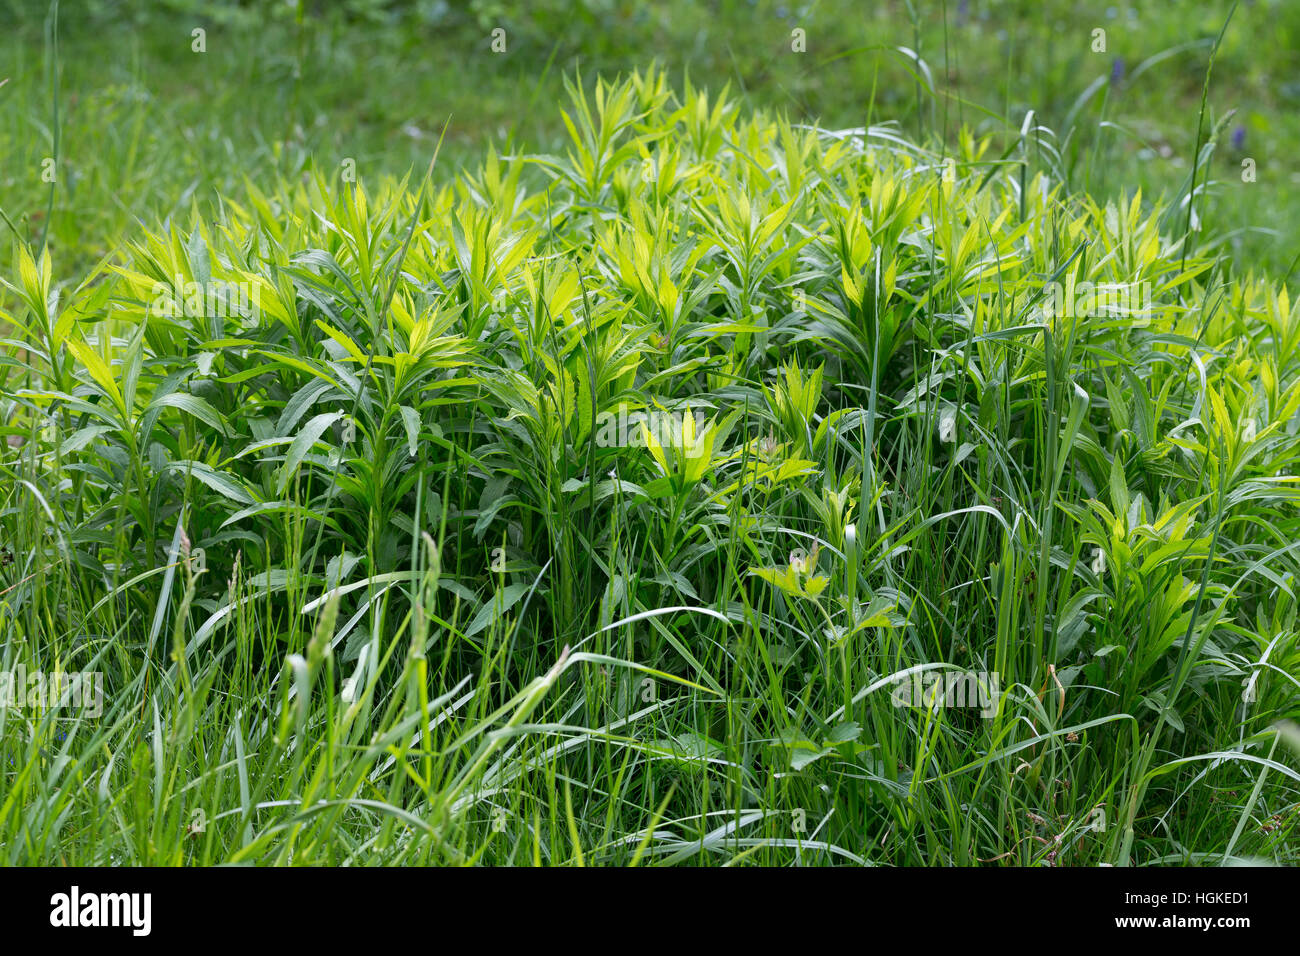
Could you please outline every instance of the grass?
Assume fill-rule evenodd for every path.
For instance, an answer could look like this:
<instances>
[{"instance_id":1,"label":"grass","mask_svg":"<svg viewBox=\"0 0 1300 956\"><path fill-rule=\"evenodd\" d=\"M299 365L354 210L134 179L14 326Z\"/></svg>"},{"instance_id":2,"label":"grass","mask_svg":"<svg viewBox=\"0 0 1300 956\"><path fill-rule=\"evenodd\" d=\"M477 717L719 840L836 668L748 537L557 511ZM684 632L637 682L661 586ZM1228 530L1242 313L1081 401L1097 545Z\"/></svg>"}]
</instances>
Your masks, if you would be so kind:
<instances>
[{"instance_id":1,"label":"grass","mask_svg":"<svg viewBox=\"0 0 1300 956\"><path fill-rule=\"evenodd\" d=\"M748 102L833 129L895 120L922 143L954 142L962 125L998 138L997 151L1016 139L1028 114L1056 134L1068 185L1105 200L1136 189L1176 205L1186 191L1198 130L1194 124L1211 47L1232 6L1226 1L1089 8L1063 2L887 3L864 6L844 1L640 5L599 0L529 4L340 4L296 18L292 6L276 3L259 12L232 2L169 1L153 6L99 0L62 6L58 74L51 75L46 6L9 0L0 54L0 204L36 242L47 230L59 261L84 274L137 225L238 191L245 177L259 183L312 168L332 177L348 157L371 179L424 168L446 123L442 175L509 141L546 149L566 135L551 104L564 100L563 77L609 75L659 61L679 86L687 75L698 87L720 91L726 83ZM1206 130L1219 130L1202 217L1215 228L1214 242L1243 266L1286 276L1300 251L1289 239L1300 225L1294 164L1300 129L1296 114L1300 11L1282 0L1260 0L1240 6L1222 43ZM43 161L54 157L57 136L59 181L49 226L44 222L50 192ZM507 30L507 52L492 53L490 30ZM805 30L806 53L792 52L794 29ZM1242 182L1242 161L1255 161L1255 182ZM203 53L193 52L195 28L205 30ZM1094 52L1097 29L1105 30L1105 51Z\"/></svg>"},{"instance_id":2,"label":"grass","mask_svg":"<svg viewBox=\"0 0 1300 956\"><path fill-rule=\"evenodd\" d=\"M1296 861L1300 636L1294 592L1300 536L1300 314L1280 279L1232 257L1213 191L1199 195L1194 245L1186 184L1164 204L1114 172L1117 144L1097 139L1093 174L1069 137L1005 123L946 137L945 98L927 96L902 124L882 123L874 101L843 126L806 124L721 90L696 87L655 68L583 83L565 69L538 83L536 144L522 134L470 164L462 127L413 151L358 161L358 182L343 181L325 143L347 131L321 124L291 147L208 153L169 143L146 106L134 107L132 163L119 164L121 209L100 206L75 230L56 189L49 247L18 241L3 301L0 426L0 673L97 672L103 707L57 708L33 698L0 708L0 853L8 863L1153 865ZM1187 168L1219 162L1223 125L1211 108L1187 141ZM1215 59L1214 80L1241 54L1234 20ZM270 97L254 101L246 130L281 121ZM926 697L937 675L958 697ZM178 175L169 156L205 166Z\"/></svg>"}]
</instances>

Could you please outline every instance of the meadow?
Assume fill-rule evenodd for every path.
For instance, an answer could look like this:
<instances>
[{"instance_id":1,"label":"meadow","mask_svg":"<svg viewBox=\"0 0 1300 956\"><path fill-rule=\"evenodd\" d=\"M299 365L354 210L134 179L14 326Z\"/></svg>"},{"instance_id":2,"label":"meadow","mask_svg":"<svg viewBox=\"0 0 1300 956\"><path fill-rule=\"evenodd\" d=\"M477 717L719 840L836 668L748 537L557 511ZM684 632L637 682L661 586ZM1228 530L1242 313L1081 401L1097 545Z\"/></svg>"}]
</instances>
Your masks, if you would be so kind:
<instances>
[{"instance_id":1,"label":"meadow","mask_svg":"<svg viewBox=\"0 0 1300 956\"><path fill-rule=\"evenodd\" d=\"M10 4L13 25L0 50L0 423L0 860L8 864L1207 866L1300 862L1300 306L1294 302L1299 9L1281 2L1088 8L1058 3L559 3L123 3Z\"/></svg>"}]
</instances>

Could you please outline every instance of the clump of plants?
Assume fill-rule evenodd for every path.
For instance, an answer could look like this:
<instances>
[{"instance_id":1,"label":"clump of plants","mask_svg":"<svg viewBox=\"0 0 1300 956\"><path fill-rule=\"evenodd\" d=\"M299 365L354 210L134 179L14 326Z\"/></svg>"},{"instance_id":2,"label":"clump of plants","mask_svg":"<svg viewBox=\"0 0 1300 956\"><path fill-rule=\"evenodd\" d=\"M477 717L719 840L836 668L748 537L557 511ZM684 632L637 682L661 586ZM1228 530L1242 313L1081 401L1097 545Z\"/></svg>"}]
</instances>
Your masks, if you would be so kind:
<instances>
[{"instance_id":1,"label":"clump of plants","mask_svg":"<svg viewBox=\"0 0 1300 956\"><path fill-rule=\"evenodd\" d=\"M497 155L439 185L430 174L364 186L321 171L227 198L217 218L167 222L130 238L122 255L78 285L56 282L50 256L18 248L3 360L1 537L14 557L0 569L4 667L103 671L105 713L56 725L54 709L0 707L9 797L0 810L0 842L11 861L523 862L1156 863L1295 858L1297 760L1284 735L1300 713L1300 641L1294 592L1300 536L1300 316L1284 288L1196 254L1141 194L1104 205L1063 190L1050 154L1027 139L1000 153L969 135L948 155L910 142L889 126L837 131L795 125L688 86L678 94L654 71L571 91L565 151Z\"/></svg>"}]
</instances>

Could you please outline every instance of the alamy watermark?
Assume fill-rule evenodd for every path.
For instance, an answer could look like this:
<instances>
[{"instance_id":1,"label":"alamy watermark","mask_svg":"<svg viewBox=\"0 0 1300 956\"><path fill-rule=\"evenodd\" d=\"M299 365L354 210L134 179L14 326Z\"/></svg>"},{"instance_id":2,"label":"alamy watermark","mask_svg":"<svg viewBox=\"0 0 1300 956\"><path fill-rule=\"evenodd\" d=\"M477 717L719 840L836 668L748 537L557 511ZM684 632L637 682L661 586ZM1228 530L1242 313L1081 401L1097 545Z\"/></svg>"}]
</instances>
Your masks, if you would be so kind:
<instances>
[{"instance_id":1,"label":"alamy watermark","mask_svg":"<svg viewBox=\"0 0 1300 956\"><path fill-rule=\"evenodd\" d=\"M891 699L896 707L923 707L928 709L951 708L979 708L982 718L991 719L997 714L1000 697L1000 676L997 672L949 671L930 671L924 673L916 672L899 679L895 684Z\"/></svg>"},{"instance_id":2,"label":"alamy watermark","mask_svg":"<svg viewBox=\"0 0 1300 956\"><path fill-rule=\"evenodd\" d=\"M136 937L148 936L151 931L151 892L82 892L79 886L74 884L67 893L55 893L50 899L51 912L49 919L51 927L62 928L95 927L100 928L129 928Z\"/></svg>"},{"instance_id":3,"label":"alamy watermark","mask_svg":"<svg viewBox=\"0 0 1300 956\"><path fill-rule=\"evenodd\" d=\"M595 443L597 447L647 447L647 436L651 438L661 446L682 449L690 458L705 452L704 434L707 422L689 409L683 412L659 410L642 411L632 410L622 404L617 412L601 412L596 417Z\"/></svg>"},{"instance_id":4,"label":"alamy watermark","mask_svg":"<svg viewBox=\"0 0 1300 956\"><path fill-rule=\"evenodd\" d=\"M187 281L178 273L172 285L159 281L154 283L149 311L152 316L170 318L187 317L191 318L234 317L245 319L255 318L260 312L260 286L250 282L234 282L223 280Z\"/></svg>"},{"instance_id":5,"label":"alamy watermark","mask_svg":"<svg viewBox=\"0 0 1300 956\"><path fill-rule=\"evenodd\" d=\"M1044 285L1045 297L1042 308L1046 318L1074 318L1107 317L1129 319L1133 325L1148 326L1152 317L1152 292L1150 282L1132 283L1108 283L1076 282L1072 275L1065 284L1053 281Z\"/></svg>"},{"instance_id":6,"label":"alamy watermark","mask_svg":"<svg viewBox=\"0 0 1300 956\"><path fill-rule=\"evenodd\" d=\"M29 709L35 712L65 709L72 711L78 716L97 718L103 714L103 673L98 671L72 672L56 671L48 673L39 670L29 671L21 664L12 670L0 671L0 707L17 710Z\"/></svg>"}]
</instances>

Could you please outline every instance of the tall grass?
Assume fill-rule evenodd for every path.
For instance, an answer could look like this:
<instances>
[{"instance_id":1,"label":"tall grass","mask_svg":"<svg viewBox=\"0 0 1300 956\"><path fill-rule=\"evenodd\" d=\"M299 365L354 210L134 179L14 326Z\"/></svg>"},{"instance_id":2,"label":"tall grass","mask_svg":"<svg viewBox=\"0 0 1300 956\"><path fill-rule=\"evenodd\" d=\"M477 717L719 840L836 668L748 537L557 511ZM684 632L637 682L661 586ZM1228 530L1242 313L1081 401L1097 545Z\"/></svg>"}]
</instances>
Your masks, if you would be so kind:
<instances>
[{"instance_id":1,"label":"tall grass","mask_svg":"<svg viewBox=\"0 0 1300 956\"><path fill-rule=\"evenodd\" d=\"M967 133L946 153L914 143L888 123L835 131L793 124L650 71L570 89L561 151L488 156L452 181L351 183L309 172L135 232L121 258L75 286L56 281L51 255L19 246L3 357L0 535L14 556L0 571L4 669L101 671L107 700L101 716L33 706L0 707L0 846L9 863L1017 863L1021 865L1296 860L1297 764L1278 727L1300 715L1300 641L1296 605L1300 318L1285 289L1195 252L1139 194L1106 204L1066 190L1050 132L1027 127L1014 154ZM906 681L973 672L997 693L982 708L899 699ZM1150 302L1090 297L1087 285L1149 291Z\"/></svg>"}]
</instances>

